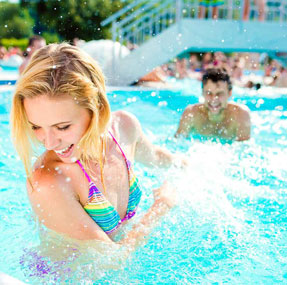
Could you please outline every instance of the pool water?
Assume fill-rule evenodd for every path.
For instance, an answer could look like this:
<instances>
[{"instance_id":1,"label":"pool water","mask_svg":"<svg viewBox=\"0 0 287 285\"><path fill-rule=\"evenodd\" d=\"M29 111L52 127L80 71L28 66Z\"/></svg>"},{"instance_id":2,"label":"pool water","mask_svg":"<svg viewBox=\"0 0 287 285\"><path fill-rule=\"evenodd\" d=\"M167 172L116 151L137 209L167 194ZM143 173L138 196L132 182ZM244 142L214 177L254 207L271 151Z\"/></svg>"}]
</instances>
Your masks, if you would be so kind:
<instances>
[{"instance_id":1,"label":"pool water","mask_svg":"<svg viewBox=\"0 0 287 285\"><path fill-rule=\"evenodd\" d=\"M25 191L25 175L20 161L14 151L9 136L9 110L11 102L12 91L7 90L0 93L0 144L1 150L0 169L1 173L0 204L0 222L1 238L0 257L0 270L29 284L57 284L61 283L76 284L143 284L174 283L178 284L197 283L262 284L287 283L287 202L287 163L287 92L273 88L265 88L258 93L235 88L233 97L234 101L245 104L251 109L252 129L252 138L245 142L214 141L195 137L175 141L173 137L182 112L186 105L200 101L201 86L198 82L190 80L175 83L177 89L160 91L139 89L109 90L109 98L113 110L123 109L131 112L137 116L141 123L144 131L151 141L177 153L183 153L191 163L186 173L173 168L168 171L151 171L137 164L136 170L144 192L139 211L140 216L152 203L152 189L160 184L164 173L168 175L178 190L178 204L161 221L154 230L145 244L138 248L125 262L115 257L121 253L115 251L113 256L90 252L79 252L70 255L69 250L65 250L61 262L54 262L48 258L41 258L41 252L37 251L39 240Z\"/></svg>"}]
</instances>

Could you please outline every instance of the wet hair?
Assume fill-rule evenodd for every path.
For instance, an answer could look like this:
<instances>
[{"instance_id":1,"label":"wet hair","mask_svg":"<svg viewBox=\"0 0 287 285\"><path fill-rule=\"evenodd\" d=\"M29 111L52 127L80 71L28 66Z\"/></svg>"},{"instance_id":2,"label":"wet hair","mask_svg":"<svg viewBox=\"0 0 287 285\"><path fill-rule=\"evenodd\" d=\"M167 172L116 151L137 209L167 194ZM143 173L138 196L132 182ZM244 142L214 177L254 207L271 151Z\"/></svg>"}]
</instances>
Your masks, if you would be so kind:
<instances>
[{"instance_id":1,"label":"wet hair","mask_svg":"<svg viewBox=\"0 0 287 285\"><path fill-rule=\"evenodd\" d=\"M230 78L230 77L225 69L215 68L208 68L203 75L202 80L202 89L209 79L210 80L215 83L219 82L220 81L226 82L228 86L228 91L232 90L232 84Z\"/></svg>"},{"instance_id":2,"label":"wet hair","mask_svg":"<svg viewBox=\"0 0 287 285\"><path fill-rule=\"evenodd\" d=\"M36 155L40 143L32 130L27 118L24 106L24 99L45 95L51 98L56 99L62 96L70 96L76 103L90 111L91 117L90 125L78 144L80 153L80 158L84 164L91 160L102 160L101 138L106 132L107 125L110 119L110 108L106 93L104 76L96 61L77 47L62 42L62 44L51 44L36 51L18 81L16 87L12 102L11 116L12 136L16 149L24 165L28 178L31 174L32 170L32 157Z\"/></svg>"}]
</instances>

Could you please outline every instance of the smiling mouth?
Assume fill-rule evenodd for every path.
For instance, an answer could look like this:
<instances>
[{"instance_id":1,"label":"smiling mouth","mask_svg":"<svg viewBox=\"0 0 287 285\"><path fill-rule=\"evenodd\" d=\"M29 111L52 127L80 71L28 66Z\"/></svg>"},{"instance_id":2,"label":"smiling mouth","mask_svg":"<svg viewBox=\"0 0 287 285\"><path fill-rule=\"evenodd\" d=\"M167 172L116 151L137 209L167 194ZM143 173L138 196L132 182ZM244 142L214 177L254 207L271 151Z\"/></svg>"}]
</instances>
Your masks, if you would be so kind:
<instances>
[{"instance_id":1,"label":"smiling mouth","mask_svg":"<svg viewBox=\"0 0 287 285\"><path fill-rule=\"evenodd\" d=\"M221 105L219 104L211 104L209 103L208 105L209 109L214 110L218 110L219 109Z\"/></svg>"},{"instance_id":2,"label":"smiling mouth","mask_svg":"<svg viewBox=\"0 0 287 285\"><path fill-rule=\"evenodd\" d=\"M65 157L69 155L71 150L72 150L72 149L74 145L75 144L71 144L71 145L63 149L59 150L54 150L54 151L57 155Z\"/></svg>"}]
</instances>

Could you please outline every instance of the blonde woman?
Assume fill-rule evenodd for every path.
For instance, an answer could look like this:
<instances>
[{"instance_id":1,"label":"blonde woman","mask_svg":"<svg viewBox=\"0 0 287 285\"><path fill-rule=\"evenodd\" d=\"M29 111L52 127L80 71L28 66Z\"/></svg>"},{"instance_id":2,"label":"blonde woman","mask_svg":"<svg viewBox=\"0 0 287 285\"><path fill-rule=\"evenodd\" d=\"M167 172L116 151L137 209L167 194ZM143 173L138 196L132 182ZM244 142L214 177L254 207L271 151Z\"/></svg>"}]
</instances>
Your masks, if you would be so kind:
<instances>
[{"instance_id":1,"label":"blonde woman","mask_svg":"<svg viewBox=\"0 0 287 285\"><path fill-rule=\"evenodd\" d=\"M143 133L139 121L132 115L123 111L111 112L106 93L103 74L95 61L78 48L67 44L53 44L42 48L35 53L18 82L13 99L11 115L13 137L16 148L27 172L27 185L28 195L33 209L38 218L47 228L75 239L84 240L100 240L106 242L113 242L114 235L121 226L134 216L141 197L141 191L136 177L132 169L132 161L136 160L148 166L169 167L175 158L168 152L151 144ZM146 235L156 219L166 213L174 204L174 193L166 183L154 192L155 200L152 206L133 230L129 232L122 242L133 246ZM46 150L32 166L32 159L39 144L44 146Z\"/></svg>"}]
</instances>

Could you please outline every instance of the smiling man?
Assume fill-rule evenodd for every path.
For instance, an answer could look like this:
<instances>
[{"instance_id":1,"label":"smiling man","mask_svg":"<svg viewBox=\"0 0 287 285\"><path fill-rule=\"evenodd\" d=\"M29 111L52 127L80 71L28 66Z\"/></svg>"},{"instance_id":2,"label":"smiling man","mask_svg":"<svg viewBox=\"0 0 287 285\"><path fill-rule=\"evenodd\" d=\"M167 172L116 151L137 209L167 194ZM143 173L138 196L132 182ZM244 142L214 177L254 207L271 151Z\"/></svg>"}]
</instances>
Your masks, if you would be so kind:
<instances>
[{"instance_id":1,"label":"smiling man","mask_svg":"<svg viewBox=\"0 0 287 285\"><path fill-rule=\"evenodd\" d=\"M251 127L249 110L246 107L240 106L234 103L229 103L228 100L232 94L232 87L230 78L226 71L222 69L211 68L206 70L202 80L203 94L204 102L201 104L188 105L182 115L175 137L182 135L187 137L190 133L199 134L206 137L216 137L241 141L250 139L250 129Z\"/></svg>"}]
</instances>

